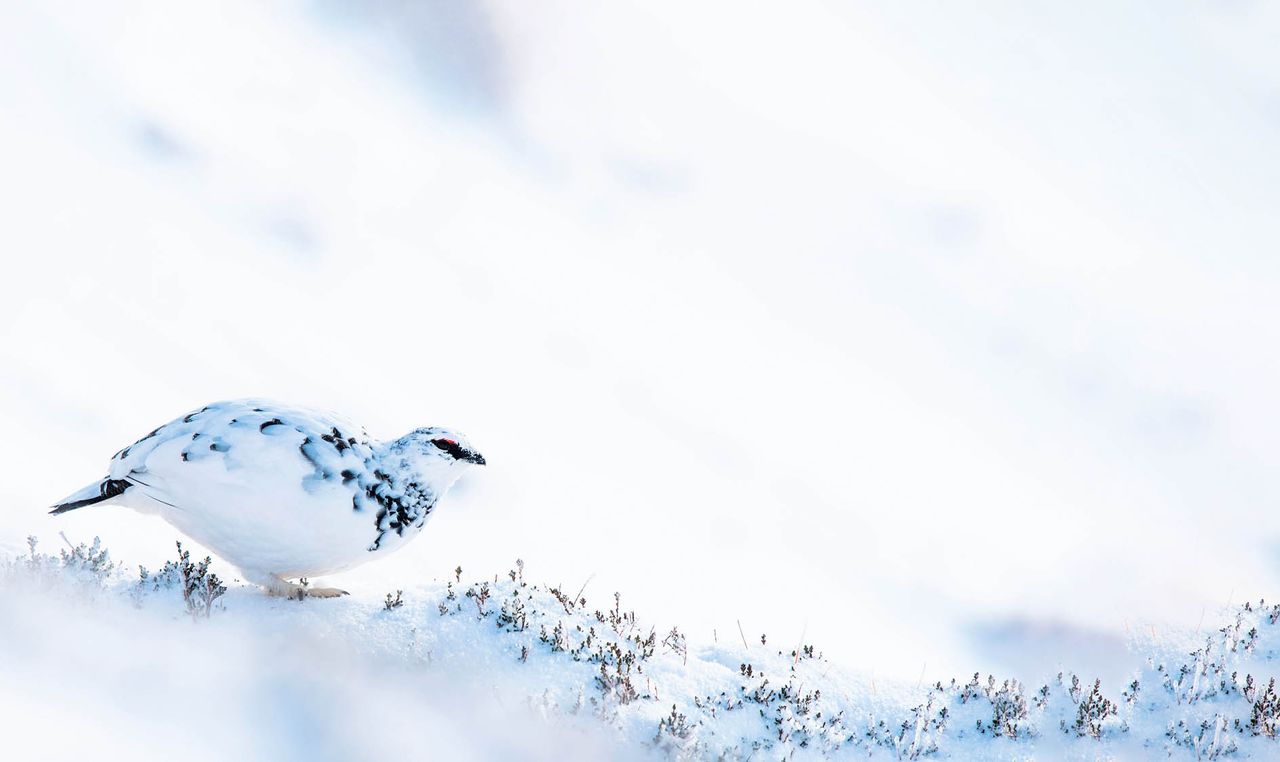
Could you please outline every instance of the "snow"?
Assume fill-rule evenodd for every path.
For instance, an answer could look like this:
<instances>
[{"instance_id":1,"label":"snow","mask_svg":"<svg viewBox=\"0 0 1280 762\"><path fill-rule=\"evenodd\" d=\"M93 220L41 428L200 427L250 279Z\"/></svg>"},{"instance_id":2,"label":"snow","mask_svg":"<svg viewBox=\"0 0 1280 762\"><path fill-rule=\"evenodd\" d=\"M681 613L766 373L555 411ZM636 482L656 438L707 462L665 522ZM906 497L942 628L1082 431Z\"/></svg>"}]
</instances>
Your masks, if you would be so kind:
<instances>
[{"instance_id":1,"label":"snow","mask_svg":"<svg viewBox=\"0 0 1280 762\"><path fill-rule=\"evenodd\" d=\"M130 571L97 542L46 555L33 539L27 555L4 559L0 577L0 651L23 656L0 663L0 707L10 721L4 742L27 758L145 759L159 746L193 747L194 758L350 759L395 754L472 759L922 758L997 759L1168 756L1208 759L1236 752L1268 757L1280 728L1280 699L1273 687L1280 647L1280 606L1246 604L1223 628L1201 636L1193 651L1177 638L1133 638L1129 677L1118 687L1066 671L1031 683L980 675L926 685L882 684L843 672L810 643L782 644L742 633L711 644L691 642L677 627L658 626L629 611L618 593L602 605L566 588L533 583L522 560L505 573L477 580L458 567L452 580L421 582L375 599L287 599L264 596L251 586L221 584L216 565L184 557L160 571ZM73 717L77 733L60 732Z\"/></svg>"},{"instance_id":2,"label":"snow","mask_svg":"<svg viewBox=\"0 0 1280 762\"><path fill-rule=\"evenodd\" d=\"M1192 633L1230 604L1272 596L1277 583L1274 454L1279 448L1276 286L1275 9L1254 3L1153 10L1115 5L966 7L807 2L712 11L668 2L449 4L285 2L0 3L0 334L0 550L21 555L26 535L100 537L121 557L157 568L176 539L166 524L117 510L45 517L50 502L102 474L110 454L176 414L216 399L261 395L346 412L383 440L425 424L463 429L490 460L482 478L463 480L424 536L395 557L325 581L370 604L407 581L446 577L454 566L496 570L523 556L545 578L624 594L638 609L678 623L700 649L737 631L818 644L839 669L878 686L924 684L979 670L1033 683L1066 667L1101 679L1112 700L1133 668L1132 632ZM28 639L32 661L56 684L68 677Z\"/></svg>"},{"instance_id":3,"label":"snow","mask_svg":"<svg viewBox=\"0 0 1280 762\"><path fill-rule=\"evenodd\" d=\"M388 612L381 605L341 604L322 609L305 602L266 598L250 585L231 588L207 620L188 616L179 590L138 586L121 574L103 587L92 573L63 579L33 575L23 567L21 580L8 573L0 593L0 653L23 656L0 661L0 704L6 716L4 743L19 759L150 759L161 749L179 749L188 758L354 759L398 755L468 759L526 758L539 759L580 758L634 758L634 751L581 723L535 723L533 714L513 711L502 703L532 688L528 679L507 686L493 663L503 654L468 639L471 634L430 622L422 600Z\"/></svg>"}]
</instances>

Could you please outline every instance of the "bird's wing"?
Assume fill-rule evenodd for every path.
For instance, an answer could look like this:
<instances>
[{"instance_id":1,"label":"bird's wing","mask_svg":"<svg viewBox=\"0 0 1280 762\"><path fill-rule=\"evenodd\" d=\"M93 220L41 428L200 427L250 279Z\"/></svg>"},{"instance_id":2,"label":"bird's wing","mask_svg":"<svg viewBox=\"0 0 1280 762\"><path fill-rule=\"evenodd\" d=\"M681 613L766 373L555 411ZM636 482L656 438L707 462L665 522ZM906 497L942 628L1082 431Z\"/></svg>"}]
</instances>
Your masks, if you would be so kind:
<instances>
[{"instance_id":1,"label":"bird's wing","mask_svg":"<svg viewBox=\"0 0 1280 762\"><path fill-rule=\"evenodd\" d=\"M235 471L261 479L266 474L300 473L301 487L311 491L323 485L341 484L349 488L357 505L362 508L369 488L380 484L374 447L365 430L336 414L262 400L246 399L213 403L164 424L115 455L110 464L109 478L129 481L150 497L172 505L172 494L180 491L174 482L199 474L205 479L234 478ZM212 473L207 467L220 464Z\"/></svg>"}]
</instances>

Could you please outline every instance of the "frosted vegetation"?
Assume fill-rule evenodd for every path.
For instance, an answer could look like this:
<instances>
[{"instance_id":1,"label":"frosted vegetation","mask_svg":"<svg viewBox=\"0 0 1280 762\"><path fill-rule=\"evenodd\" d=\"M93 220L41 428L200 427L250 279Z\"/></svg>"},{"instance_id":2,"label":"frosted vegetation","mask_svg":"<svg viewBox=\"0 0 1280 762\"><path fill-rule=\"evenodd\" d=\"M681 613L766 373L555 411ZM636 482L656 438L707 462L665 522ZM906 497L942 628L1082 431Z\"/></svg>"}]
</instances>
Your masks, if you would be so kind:
<instances>
[{"instance_id":1,"label":"frosted vegetation","mask_svg":"<svg viewBox=\"0 0 1280 762\"><path fill-rule=\"evenodd\" d=\"M165 722L170 691L186 713L196 704L220 731L206 750L213 755L271 743L320 758L373 751L449 752L479 759L536 747L555 755L688 759L926 758L1125 757L1137 754L1208 760L1231 755L1273 757L1280 725L1280 700L1274 678L1280 604L1246 603L1193 648L1152 641L1134 647L1132 676L1127 685L1111 685L1067 671L1032 682L978 673L914 686L875 685L832 666L815 643L777 643L763 633L715 633L713 643L694 643L676 626L659 626L629 610L618 593L598 598L582 589L532 582L520 560L505 572L477 577L458 568L451 579L389 591L383 600L290 600L264 597L256 588L223 584L208 558L193 561L179 543L175 558L156 571L119 564L100 543L63 543L54 554L30 537L27 554L3 559L0 574L0 710L36 716L46 689L61 707L106 713L101 702L113 701L112 674L128 674L134 701L159 700L130 722ZM289 711L302 717L277 724L270 713L217 714L219 702L235 706L264 680L295 700ZM373 699L352 709L351 699L365 689ZM14 724L19 733L37 733L37 722ZM237 652L246 646L260 649L255 660ZM360 728L363 720L375 722L376 733ZM451 733L428 725L453 722Z\"/></svg>"}]
</instances>

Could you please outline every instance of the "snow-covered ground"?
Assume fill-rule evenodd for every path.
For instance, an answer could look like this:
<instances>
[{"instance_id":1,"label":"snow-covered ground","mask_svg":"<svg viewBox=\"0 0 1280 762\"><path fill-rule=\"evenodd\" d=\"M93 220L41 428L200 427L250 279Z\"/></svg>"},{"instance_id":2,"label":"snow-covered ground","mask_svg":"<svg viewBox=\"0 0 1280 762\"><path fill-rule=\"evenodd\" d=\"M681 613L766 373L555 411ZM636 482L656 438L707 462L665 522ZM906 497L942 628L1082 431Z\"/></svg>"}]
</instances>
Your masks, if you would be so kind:
<instances>
[{"instance_id":1,"label":"snow-covered ground","mask_svg":"<svg viewBox=\"0 0 1280 762\"><path fill-rule=\"evenodd\" d=\"M380 759L390 755L438 759L769 759L873 758L1076 759L1162 757L1210 759L1239 753L1273 756L1280 723L1275 661L1280 655L1280 606L1246 603L1225 626L1184 642L1134 635L1129 666L1132 679L1107 691L1098 679L1066 670L1033 682L978 674L908 686L848 674L826 659L818 646L735 632L711 643L694 643L677 627L645 621L616 594L591 601L579 590L537 584L519 559L503 574L477 578L459 567L447 581L420 582L377 599L282 599L223 584L214 565L183 552L162 569L128 569L96 542L45 553L33 537L27 553L0 565L0 649L22 657L0 662L0 708L8 724L2 740L24 758L148 759L160 748L181 748L188 759Z\"/></svg>"},{"instance_id":2,"label":"snow-covered ground","mask_svg":"<svg viewBox=\"0 0 1280 762\"><path fill-rule=\"evenodd\" d=\"M118 509L45 517L47 504L101 475L109 454L177 414L217 399L259 395L340 410L387 438L428 423L465 430L491 464L456 487L427 533L395 557L334 579L373 614L386 592L467 570L504 570L514 557L596 602L613 590L705 649L737 631L818 645L839 670L879 686L925 684L978 670L1036 681L1065 667L1100 677L1113 700L1134 668L1133 633L1209 633L1239 601L1273 597L1280 522L1272 464L1280 443L1276 231L1276 10L1262 3L1152 9L1114 4L984 6L803 2L701 10L679 3L366 2L0 2L0 464L0 552L21 556L27 535L103 541L130 564L161 565L176 539L169 526ZM252 646L257 598L233 585L223 623L199 630L214 650ZM44 665L42 691L74 678L29 636L8 638L2 661ZM5 623L85 618L97 608L26 611L8 594ZM376 657L351 663L350 673L394 667ZM208 703L254 694L249 678Z\"/></svg>"}]
</instances>

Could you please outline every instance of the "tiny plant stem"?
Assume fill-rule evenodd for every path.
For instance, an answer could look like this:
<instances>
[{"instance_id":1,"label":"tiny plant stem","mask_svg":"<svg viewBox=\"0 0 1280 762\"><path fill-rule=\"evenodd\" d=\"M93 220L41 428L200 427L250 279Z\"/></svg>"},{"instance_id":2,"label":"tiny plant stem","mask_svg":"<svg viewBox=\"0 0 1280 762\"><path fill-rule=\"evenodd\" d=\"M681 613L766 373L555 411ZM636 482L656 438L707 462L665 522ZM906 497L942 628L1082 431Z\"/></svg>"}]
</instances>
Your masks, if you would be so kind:
<instances>
[{"instance_id":1,"label":"tiny plant stem","mask_svg":"<svg viewBox=\"0 0 1280 762\"><path fill-rule=\"evenodd\" d=\"M594 574L591 574L583 584L574 599L575 606L582 598L582 595L589 583L594 578Z\"/></svg>"}]
</instances>

